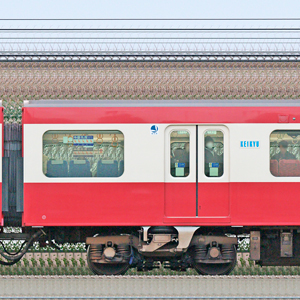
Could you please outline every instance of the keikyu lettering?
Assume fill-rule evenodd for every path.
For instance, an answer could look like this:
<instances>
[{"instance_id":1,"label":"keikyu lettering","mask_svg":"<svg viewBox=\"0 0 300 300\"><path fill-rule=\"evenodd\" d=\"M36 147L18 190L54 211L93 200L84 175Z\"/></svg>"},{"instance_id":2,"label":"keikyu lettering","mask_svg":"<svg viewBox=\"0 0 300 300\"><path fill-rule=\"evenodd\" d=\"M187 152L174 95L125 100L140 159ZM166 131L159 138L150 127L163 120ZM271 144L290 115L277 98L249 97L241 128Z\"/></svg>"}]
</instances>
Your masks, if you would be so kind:
<instances>
[{"instance_id":1,"label":"keikyu lettering","mask_svg":"<svg viewBox=\"0 0 300 300\"><path fill-rule=\"evenodd\" d=\"M243 148L259 148L259 141L240 141L240 147Z\"/></svg>"}]
</instances>

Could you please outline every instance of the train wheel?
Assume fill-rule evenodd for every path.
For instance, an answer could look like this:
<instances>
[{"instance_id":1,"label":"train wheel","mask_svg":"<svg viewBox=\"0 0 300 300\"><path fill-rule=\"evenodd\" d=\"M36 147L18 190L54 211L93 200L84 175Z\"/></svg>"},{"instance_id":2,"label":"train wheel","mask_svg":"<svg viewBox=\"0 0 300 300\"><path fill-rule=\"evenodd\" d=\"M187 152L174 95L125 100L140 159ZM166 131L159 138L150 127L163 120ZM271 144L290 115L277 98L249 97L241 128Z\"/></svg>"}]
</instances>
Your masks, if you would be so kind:
<instances>
[{"instance_id":1,"label":"train wheel","mask_svg":"<svg viewBox=\"0 0 300 300\"><path fill-rule=\"evenodd\" d=\"M90 259L90 255L91 251L90 250L90 245L88 248L87 255L87 259L88 265L92 272L96 275L104 275L109 276L120 275L124 275L127 271L129 267L129 263L95 263Z\"/></svg>"},{"instance_id":2,"label":"train wheel","mask_svg":"<svg viewBox=\"0 0 300 300\"><path fill-rule=\"evenodd\" d=\"M210 276L219 275L228 275L234 268L236 264L236 247L235 247L231 250L234 251L234 256L235 258L229 263L198 263L194 261L193 262L193 267L194 267L198 274L203 275L212 275Z\"/></svg>"}]
</instances>

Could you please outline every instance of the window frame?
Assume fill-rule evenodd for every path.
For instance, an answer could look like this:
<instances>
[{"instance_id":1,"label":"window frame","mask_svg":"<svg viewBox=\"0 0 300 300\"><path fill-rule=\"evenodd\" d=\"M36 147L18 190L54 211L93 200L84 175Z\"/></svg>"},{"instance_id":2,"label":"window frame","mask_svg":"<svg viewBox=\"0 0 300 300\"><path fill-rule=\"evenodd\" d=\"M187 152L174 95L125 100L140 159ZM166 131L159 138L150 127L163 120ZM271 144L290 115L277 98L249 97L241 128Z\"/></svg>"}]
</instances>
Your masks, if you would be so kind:
<instances>
[{"instance_id":1,"label":"window frame","mask_svg":"<svg viewBox=\"0 0 300 300\"><path fill-rule=\"evenodd\" d=\"M76 129L78 130L70 129L50 129L48 130L44 131L42 135L42 174L48 179L56 179L54 178L61 179L65 178L72 179L72 178L77 179L95 178L99 179L103 178L104 179L115 179L119 178L123 176L125 172L125 137L124 132L118 129L86 129L88 130L82 129ZM88 132L96 132L107 131L118 132L122 134L123 138L123 159L124 163L123 167L123 171L120 175L116 176L58 176L47 176L44 172L44 135L49 132L51 132L52 131L58 132L60 131L64 133L65 135L65 132L73 132L77 133L78 132L82 132L84 136L84 134L88 134ZM70 161L67 161L68 167L68 171L69 169L69 165Z\"/></svg>"},{"instance_id":2,"label":"window frame","mask_svg":"<svg viewBox=\"0 0 300 300\"><path fill-rule=\"evenodd\" d=\"M186 129L182 128L184 129L172 129L169 133L169 152L171 149L171 134L174 132L182 131L186 131L188 134L188 143L191 144L191 134L190 130ZM187 176L173 176L171 170L172 170L171 163L171 159L170 157L170 162L169 175L173 178L175 179L180 178L188 178L190 176L191 172L190 167L191 157L190 150L189 152L189 172Z\"/></svg>"},{"instance_id":3,"label":"window frame","mask_svg":"<svg viewBox=\"0 0 300 300\"><path fill-rule=\"evenodd\" d=\"M216 179L223 178L225 173L225 149L226 147L224 146L225 140L225 135L224 130L221 129L217 127L218 128L206 128L203 132L203 140L202 138L203 144L203 168L202 172L206 179ZM207 176L205 173L205 163L206 165L205 158L205 133L208 131L218 131L222 132L223 136L223 172L221 176Z\"/></svg>"},{"instance_id":4,"label":"window frame","mask_svg":"<svg viewBox=\"0 0 300 300\"><path fill-rule=\"evenodd\" d=\"M271 171L271 136L274 132L279 131L298 131L300 134L300 129L289 129L285 128L287 129L275 129L270 132L269 137L269 154L268 152L269 158L269 168L268 166L269 172L272 176L272 177L279 178L300 178L300 174L299 176L283 176L277 175L279 176L274 175ZM296 160L298 160L300 161L299 159Z\"/></svg>"}]
</instances>

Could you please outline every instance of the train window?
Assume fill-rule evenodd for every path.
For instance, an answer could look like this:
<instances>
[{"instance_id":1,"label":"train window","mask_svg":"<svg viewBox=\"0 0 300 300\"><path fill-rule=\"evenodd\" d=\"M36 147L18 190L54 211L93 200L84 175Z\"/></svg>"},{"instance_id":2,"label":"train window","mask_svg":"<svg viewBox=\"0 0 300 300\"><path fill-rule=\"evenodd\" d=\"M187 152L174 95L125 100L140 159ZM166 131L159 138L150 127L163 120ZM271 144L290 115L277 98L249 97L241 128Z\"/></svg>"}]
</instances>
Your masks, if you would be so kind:
<instances>
[{"instance_id":1,"label":"train window","mask_svg":"<svg viewBox=\"0 0 300 300\"><path fill-rule=\"evenodd\" d=\"M270 170L271 174L277 177L300 177L300 130L276 130L271 133L270 138Z\"/></svg>"},{"instance_id":2,"label":"train window","mask_svg":"<svg viewBox=\"0 0 300 300\"><path fill-rule=\"evenodd\" d=\"M171 175L174 177L187 177L189 174L189 168L190 156L189 149L190 135L188 131L184 130L179 130L175 131L172 131L170 137L170 158L171 156L170 169Z\"/></svg>"},{"instance_id":3,"label":"train window","mask_svg":"<svg viewBox=\"0 0 300 300\"><path fill-rule=\"evenodd\" d=\"M118 177L122 175L124 170L124 136L122 132L114 130L91 131L48 131L43 134L43 173L48 177Z\"/></svg>"},{"instance_id":4,"label":"train window","mask_svg":"<svg viewBox=\"0 0 300 300\"><path fill-rule=\"evenodd\" d=\"M224 138L223 136L223 132L221 131L207 130L204 135L205 158L204 171L206 176L209 177L221 177L223 174L224 157L223 154L224 150L223 143Z\"/></svg>"}]
</instances>

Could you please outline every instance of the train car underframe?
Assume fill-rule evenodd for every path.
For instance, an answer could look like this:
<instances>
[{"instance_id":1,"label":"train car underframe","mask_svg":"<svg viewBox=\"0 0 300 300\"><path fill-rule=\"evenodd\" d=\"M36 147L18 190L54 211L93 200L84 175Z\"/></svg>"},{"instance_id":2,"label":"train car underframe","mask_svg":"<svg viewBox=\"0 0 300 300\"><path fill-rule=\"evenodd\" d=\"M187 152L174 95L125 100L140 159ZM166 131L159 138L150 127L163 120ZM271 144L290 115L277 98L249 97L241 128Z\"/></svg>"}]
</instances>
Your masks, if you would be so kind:
<instances>
[{"instance_id":1,"label":"train car underframe","mask_svg":"<svg viewBox=\"0 0 300 300\"><path fill-rule=\"evenodd\" d=\"M89 268L97 275L123 275L130 268L135 268L139 271L151 270L161 265L172 270L185 271L189 268L193 268L201 275L228 275L236 265L238 241L245 238L245 234L250 234L250 258L262 266L295 266L300 265L300 228L294 227L259 227L255 228L245 227L238 228L230 227L200 227L178 226L154 226L150 227L50 227L38 228L24 227L22 233L0 233L0 240L25 240L19 251L12 253L2 249L0 253L5 260L0 261L3 265L11 265L19 261L36 240L41 247L50 246L59 248L59 244L84 242L87 248Z\"/></svg>"}]
</instances>

